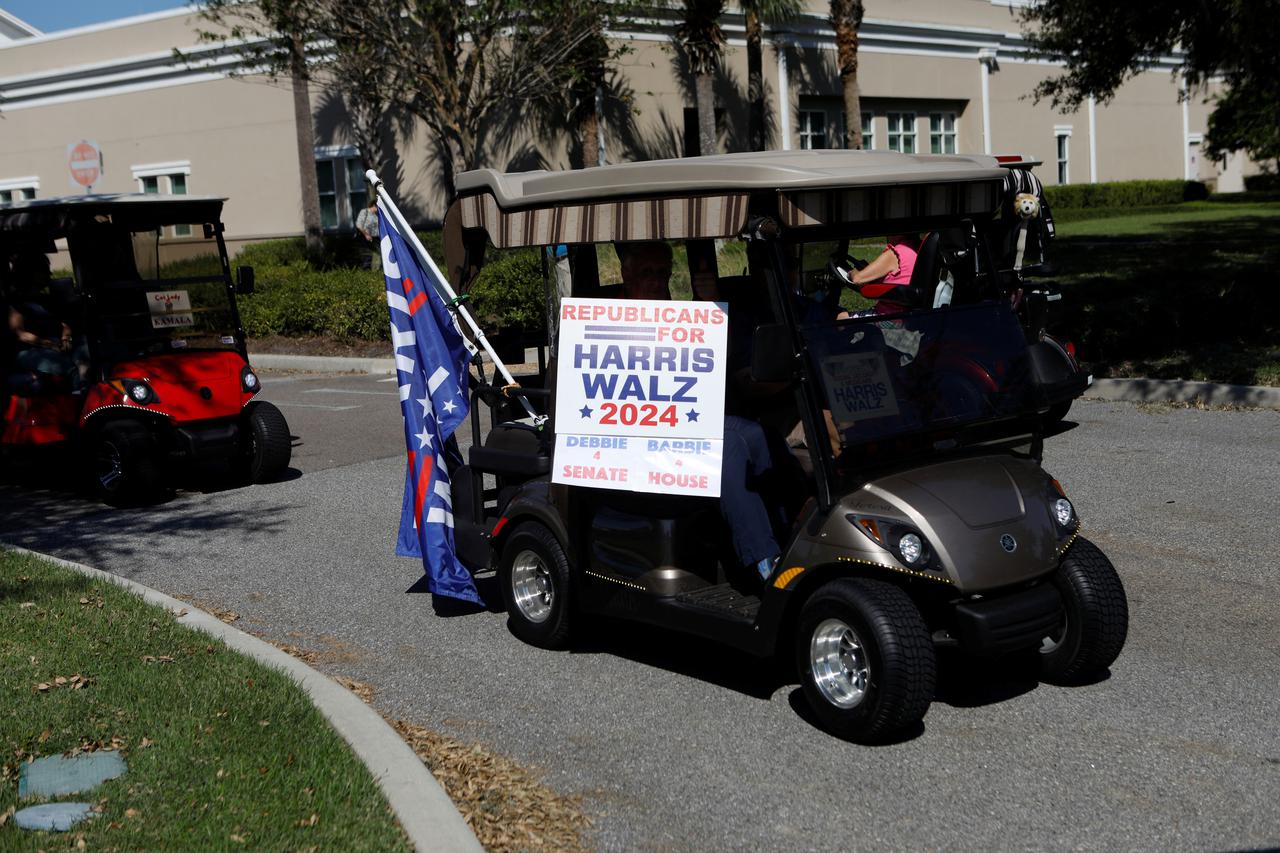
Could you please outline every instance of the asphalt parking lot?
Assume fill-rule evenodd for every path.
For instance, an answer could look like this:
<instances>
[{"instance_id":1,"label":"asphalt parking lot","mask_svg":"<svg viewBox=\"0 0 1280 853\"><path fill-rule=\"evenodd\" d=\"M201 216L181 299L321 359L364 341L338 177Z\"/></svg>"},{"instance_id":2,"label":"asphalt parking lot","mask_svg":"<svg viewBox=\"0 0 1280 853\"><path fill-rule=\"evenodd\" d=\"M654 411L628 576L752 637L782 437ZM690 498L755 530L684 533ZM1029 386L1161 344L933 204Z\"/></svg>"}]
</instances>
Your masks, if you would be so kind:
<instances>
[{"instance_id":1,"label":"asphalt parking lot","mask_svg":"<svg viewBox=\"0 0 1280 853\"><path fill-rule=\"evenodd\" d=\"M508 634L503 613L438 614L427 595L410 592L422 568L392 554L401 494L404 449L395 384L370 376L267 375L266 394L284 411L297 438L292 476L272 485L207 493L187 492L150 511L110 511L63 490L0 485L1 539L96 566L242 615L241 627L321 652L320 669L373 684L379 709L490 746L543 771L553 788L581 796L594 822L592 841L603 849L670 848L1248 849L1280 846L1280 643L1280 552L1273 526L1280 495L1280 412L1210 411L1083 401L1072 412L1073 429L1048 440L1045 464L1076 501L1088 535L1111 556L1126 583L1132 616L1129 643L1107 679L1078 689L1043 686L1023 674L945 660L944 679L921 733L901 743L871 749L834 740L809 723L795 686L771 670L716 646L621 624L596 624L570 652L552 653L525 646Z\"/></svg>"}]
</instances>

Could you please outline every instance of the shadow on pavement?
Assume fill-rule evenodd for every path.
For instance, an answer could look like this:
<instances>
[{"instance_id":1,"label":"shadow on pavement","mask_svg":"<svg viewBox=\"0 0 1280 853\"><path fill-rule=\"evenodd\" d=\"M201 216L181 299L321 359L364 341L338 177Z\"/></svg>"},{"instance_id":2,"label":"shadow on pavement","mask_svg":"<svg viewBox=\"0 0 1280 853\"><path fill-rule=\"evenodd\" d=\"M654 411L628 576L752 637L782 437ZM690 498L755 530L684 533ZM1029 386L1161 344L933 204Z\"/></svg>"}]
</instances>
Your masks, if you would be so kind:
<instances>
[{"instance_id":1,"label":"shadow on pavement","mask_svg":"<svg viewBox=\"0 0 1280 853\"><path fill-rule=\"evenodd\" d=\"M290 506L263 506L250 513L212 509L201 494L181 494L167 503L135 509L114 509L69 488L40 488L15 484L7 478L0 485L0 539L8 543L105 568L125 577L134 577L128 563L131 557L165 552L165 542L180 542L184 551L192 540L217 532L234 530L249 538L282 530Z\"/></svg>"},{"instance_id":2,"label":"shadow on pavement","mask_svg":"<svg viewBox=\"0 0 1280 853\"><path fill-rule=\"evenodd\" d=\"M759 659L740 651L691 635L680 634L651 626L637 626L635 631L627 623L586 620L579 624L579 632L569 651L574 654L608 654L697 679L758 699L769 700L778 688L793 682L785 667L776 661Z\"/></svg>"},{"instance_id":3,"label":"shadow on pavement","mask_svg":"<svg viewBox=\"0 0 1280 853\"><path fill-rule=\"evenodd\" d=\"M938 678L934 701L960 708L973 708L1000 703L1031 692L1040 686L1036 659L1027 655L988 659L969 657L950 649L942 649L938 656Z\"/></svg>"},{"instance_id":4,"label":"shadow on pavement","mask_svg":"<svg viewBox=\"0 0 1280 853\"><path fill-rule=\"evenodd\" d=\"M823 726L809 704L802 689L797 687L788 694L788 703L795 713L808 724L827 735L832 736ZM922 735L925 731L925 722L919 722L890 738L874 743L858 745L874 748L894 746L914 740Z\"/></svg>"}]
</instances>

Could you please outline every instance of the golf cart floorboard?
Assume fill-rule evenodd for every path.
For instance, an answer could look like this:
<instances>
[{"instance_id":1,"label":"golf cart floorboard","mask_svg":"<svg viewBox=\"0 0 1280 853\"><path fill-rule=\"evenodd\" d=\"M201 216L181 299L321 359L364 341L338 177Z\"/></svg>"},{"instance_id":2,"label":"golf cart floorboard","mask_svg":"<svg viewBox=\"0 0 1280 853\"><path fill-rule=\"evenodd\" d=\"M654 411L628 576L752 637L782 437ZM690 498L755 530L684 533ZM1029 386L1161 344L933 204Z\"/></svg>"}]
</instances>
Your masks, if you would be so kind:
<instances>
[{"instance_id":1,"label":"golf cart floorboard","mask_svg":"<svg viewBox=\"0 0 1280 853\"><path fill-rule=\"evenodd\" d=\"M722 618L726 617L750 623L755 621L761 602L757 596L743 594L728 584L720 584L681 593L675 596L675 600L683 606L712 613Z\"/></svg>"}]
</instances>

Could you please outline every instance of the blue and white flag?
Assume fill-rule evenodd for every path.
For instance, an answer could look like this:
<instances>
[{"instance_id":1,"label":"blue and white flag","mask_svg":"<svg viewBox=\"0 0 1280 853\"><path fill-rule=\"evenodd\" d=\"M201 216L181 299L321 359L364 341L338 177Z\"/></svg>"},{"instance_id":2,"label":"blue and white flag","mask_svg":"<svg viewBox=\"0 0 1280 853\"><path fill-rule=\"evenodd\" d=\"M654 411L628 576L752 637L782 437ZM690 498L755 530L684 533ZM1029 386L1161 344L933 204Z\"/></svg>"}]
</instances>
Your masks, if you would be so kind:
<instances>
[{"instance_id":1,"label":"blue and white flag","mask_svg":"<svg viewBox=\"0 0 1280 853\"><path fill-rule=\"evenodd\" d=\"M446 443L467 416L468 354L458 323L428 273L424 271L393 220L385 214L382 201L378 206L382 262L408 454L407 475L396 554L422 558L430 592L481 604L472 576L456 557L450 483L445 457Z\"/></svg>"}]
</instances>

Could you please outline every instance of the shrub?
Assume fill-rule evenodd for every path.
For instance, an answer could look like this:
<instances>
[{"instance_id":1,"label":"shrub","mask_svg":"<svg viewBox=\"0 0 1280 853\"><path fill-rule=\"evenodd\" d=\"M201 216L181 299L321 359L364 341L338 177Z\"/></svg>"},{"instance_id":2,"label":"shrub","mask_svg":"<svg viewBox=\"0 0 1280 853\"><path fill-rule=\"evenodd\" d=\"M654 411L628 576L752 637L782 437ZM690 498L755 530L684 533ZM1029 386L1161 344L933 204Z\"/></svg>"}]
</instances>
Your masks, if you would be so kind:
<instances>
[{"instance_id":1,"label":"shrub","mask_svg":"<svg viewBox=\"0 0 1280 853\"><path fill-rule=\"evenodd\" d=\"M1044 194L1052 208L1070 209L1079 208L1127 208L1175 204L1188 201L1208 198L1208 188L1202 183L1194 181L1170 180L1141 180L1088 184L1081 184L1047 187Z\"/></svg>"},{"instance_id":2,"label":"shrub","mask_svg":"<svg viewBox=\"0 0 1280 853\"><path fill-rule=\"evenodd\" d=\"M256 277L255 294L240 298L240 312L249 336L329 336L343 339L388 340L389 325L384 293L385 283L379 271L349 267L326 268L323 261L315 266L308 263L302 238L259 242L244 248L235 259L235 265L253 265ZM531 332L543 326L544 296L539 249L489 251L484 269L472 287L467 307L487 334L506 329ZM417 235L439 266L444 267L443 242L439 231Z\"/></svg>"},{"instance_id":3,"label":"shrub","mask_svg":"<svg viewBox=\"0 0 1280 853\"><path fill-rule=\"evenodd\" d=\"M1280 191L1280 173L1272 172L1264 172L1259 174L1248 176L1244 178L1244 186L1246 191L1273 192Z\"/></svg>"}]
</instances>

